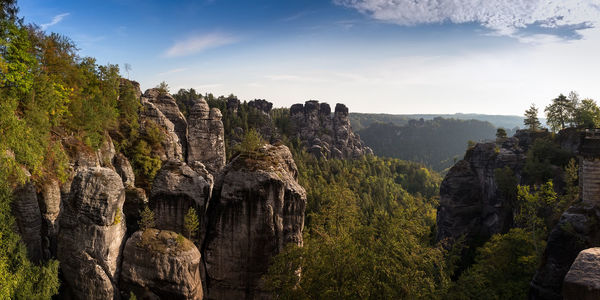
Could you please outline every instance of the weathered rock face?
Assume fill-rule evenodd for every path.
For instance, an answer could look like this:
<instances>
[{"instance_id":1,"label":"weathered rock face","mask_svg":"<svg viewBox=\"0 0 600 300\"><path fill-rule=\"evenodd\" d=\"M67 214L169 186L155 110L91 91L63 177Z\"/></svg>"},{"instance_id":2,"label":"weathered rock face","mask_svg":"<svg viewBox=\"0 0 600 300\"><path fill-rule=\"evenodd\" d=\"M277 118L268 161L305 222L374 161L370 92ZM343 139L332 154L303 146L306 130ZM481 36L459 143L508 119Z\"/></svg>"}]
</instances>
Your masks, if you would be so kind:
<instances>
[{"instance_id":1,"label":"weathered rock face","mask_svg":"<svg viewBox=\"0 0 600 300\"><path fill-rule=\"evenodd\" d=\"M129 161L122 153L119 153L114 156L113 165L116 171L122 179L125 187L133 187L135 184L135 177L133 169Z\"/></svg>"},{"instance_id":2,"label":"weathered rock face","mask_svg":"<svg viewBox=\"0 0 600 300\"><path fill-rule=\"evenodd\" d=\"M212 192L212 178L205 179L185 163L178 161L167 161L162 167L155 177L150 196L150 206L154 212L156 220L156 228L174 231L180 233L184 233L184 217L190 207L194 207L198 213L199 220L201 224L197 239L201 241L204 234L204 216L209 198Z\"/></svg>"},{"instance_id":3,"label":"weathered rock face","mask_svg":"<svg viewBox=\"0 0 600 300\"><path fill-rule=\"evenodd\" d=\"M580 252L574 262L569 271L565 277L563 285L563 296L565 300L579 300L583 299L587 300L600 299L600 248L590 248Z\"/></svg>"},{"instance_id":4,"label":"weathered rock face","mask_svg":"<svg viewBox=\"0 0 600 300\"><path fill-rule=\"evenodd\" d=\"M12 210L20 234L26 247L28 256L33 262L39 262L43 256L42 249L42 238L41 234L42 224L42 220L35 187L31 182L29 182L19 187L13 192Z\"/></svg>"},{"instance_id":5,"label":"weathered rock face","mask_svg":"<svg viewBox=\"0 0 600 300\"><path fill-rule=\"evenodd\" d=\"M61 193L59 184L57 180L52 179L42 184L41 191L38 195L38 200L40 211L42 215L42 243L44 254L44 259L48 259L56 255L57 237L59 226L58 217L60 212L61 200Z\"/></svg>"},{"instance_id":6,"label":"weathered rock face","mask_svg":"<svg viewBox=\"0 0 600 300\"><path fill-rule=\"evenodd\" d=\"M512 223L512 210L504 196L498 189L495 176L495 170L507 166L514 172L518 178L525 161L525 154L519 145L517 138L509 138L499 146L494 142L477 144L466 152L465 158L454 165L443 180L440 189L440 204L437 217L438 231L437 235L438 241L447 238L455 239L466 233L468 239L476 239L480 237L486 239L496 233L505 232Z\"/></svg>"},{"instance_id":7,"label":"weathered rock face","mask_svg":"<svg viewBox=\"0 0 600 300\"><path fill-rule=\"evenodd\" d=\"M135 232L127 242L123 254L123 261L120 282L121 293L125 299L131 291L140 299L149 293L161 299L203 299L203 293L199 269L201 257L200 253L191 241L184 238L178 241L176 232L164 231L153 229L149 229L143 232Z\"/></svg>"},{"instance_id":8,"label":"weathered rock face","mask_svg":"<svg viewBox=\"0 0 600 300\"><path fill-rule=\"evenodd\" d=\"M122 211L125 198L124 188L121 179L115 171L107 168L94 167L79 170L72 183L69 198L63 200L63 210L60 217L60 231L58 237L58 249L57 254L67 288L75 299L111 299L117 296L117 287L121 252L126 228Z\"/></svg>"},{"instance_id":9,"label":"weathered rock face","mask_svg":"<svg viewBox=\"0 0 600 300\"><path fill-rule=\"evenodd\" d=\"M256 99L248 102L248 106L256 109L266 114L268 114L271 110L273 106L273 104L263 99Z\"/></svg>"},{"instance_id":10,"label":"weathered rock face","mask_svg":"<svg viewBox=\"0 0 600 300\"><path fill-rule=\"evenodd\" d=\"M187 122L184 116L180 111L174 98L169 93L161 93L159 89L153 88L145 91L144 96L150 102L154 104L174 125L174 131L177 135L181 144L183 157L186 157L187 141Z\"/></svg>"},{"instance_id":11,"label":"weathered rock face","mask_svg":"<svg viewBox=\"0 0 600 300\"><path fill-rule=\"evenodd\" d=\"M261 290L260 278L267 271L271 257L280 252L287 243L302 245L302 232L306 199L305 191L297 182L297 168L287 147L267 145L260 149L260 154L252 157L240 155L225 167L215 186L214 196L207 212L209 219L203 253L205 262L208 299L254 299L269 298L269 295Z\"/></svg>"},{"instance_id":12,"label":"weathered rock face","mask_svg":"<svg viewBox=\"0 0 600 300\"><path fill-rule=\"evenodd\" d=\"M571 266L580 252L585 249L600 246L600 228L596 225L600 223L600 207L584 203L580 203L571 207L563 213L558 224L554 227L550 233L540 269L536 273L531 283L531 289L530 294L532 299L561 299L563 281Z\"/></svg>"},{"instance_id":13,"label":"weathered rock face","mask_svg":"<svg viewBox=\"0 0 600 300\"><path fill-rule=\"evenodd\" d=\"M178 136L175 131L175 126L158 108L155 104L150 102L144 97L142 97L142 108L140 112L140 132L145 133L150 132L158 128L163 136L162 145L165 152L157 153L163 161L171 159L172 160L183 160L182 146Z\"/></svg>"},{"instance_id":14,"label":"weathered rock face","mask_svg":"<svg viewBox=\"0 0 600 300\"><path fill-rule=\"evenodd\" d=\"M216 108L210 109L205 100L199 98L189 111L188 134L189 136L187 162L191 163L195 161L199 161L204 164L211 174L216 174L224 167L226 160L224 133L224 128L221 120L222 116L220 111Z\"/></svg>"},{"instance_id":15,"label":"weathered rock face","mask_svg":"<svg viewBox=\"0 0 600 300\"><path fill-rule=\"evenodd\" d=\"M126 197L123 207L123 213L124 213L127 226L127 236L130 236L139 229L138 223L141 217L141 213L144 209L148 202L145 192L142 188L126 187L125 193Z\"/></svg>"},{"instance_id":16,"label":"weathered rock face","mask_svg":"<svg viewBox=\"0 0 600 300\"><path fill-rule=\"evenodd\" d=\"M348 109L344 104L337 103L333 117L328 103L320 103L314 100L306 101L304 105L300 104L294 104L290 110L291 118L297 130L297 135L309 151L319 157L346 158L353 158L368 154L373 154L372 150L361 141L359 136L352 131L348 115Z\"/></svg>"}]
</instances>

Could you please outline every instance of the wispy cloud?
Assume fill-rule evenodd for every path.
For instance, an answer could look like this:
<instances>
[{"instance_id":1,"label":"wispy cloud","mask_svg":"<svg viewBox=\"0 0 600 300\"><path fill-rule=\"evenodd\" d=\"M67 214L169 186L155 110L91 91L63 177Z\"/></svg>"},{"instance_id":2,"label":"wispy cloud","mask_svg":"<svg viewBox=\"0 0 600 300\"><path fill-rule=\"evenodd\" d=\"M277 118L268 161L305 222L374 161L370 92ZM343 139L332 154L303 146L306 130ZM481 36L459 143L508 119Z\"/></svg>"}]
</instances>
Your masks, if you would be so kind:
<instances>
[{"instance_id":1,"label":"wispy cloud","mask_svg":"<svg viewBox=\"0 0 600 300\"><path fill-rule=\"evenodd\" d=\"M199 53L205 50L222 46L235 43L239 41L238 38L231 35L219 33L209 33L209 34L193 36L189 38L177 42L166 51L165 56L168 57L177 57L190 55L194 54Z\"/></svg>"},{"instance_id":2,"label":"wispy cloud","mask_svg":"<svg viewBox=\"0 0 600 300\"><path fill-rule=\"evenodd\" d=\"M175 68L177 69L172 69L164 72L158 73L157 76L162 76L171 74L176 73L182 72L187 70L187 68Z\"/></svg>"},{"instance_id":3,"label":"wispy cloud","mask_svg":"<svg viewBox=\"0 0 600 300\"><path fill-rule=\"evenodd\" d=\"M557 36L566 40L581 38L581 36L572 34L573 31L593 27L600 18L600 10L595 0L424 0L420 1L408 0L332 0L336 4L352 8L375 19L407 26L423 24L461 23L477 23L498 35L519 38L525 37L530 34L521 32L531 26L561 29L568 29L563 37L560 29L548 34Z\"/></svg>"},{"instance_id":4,"label":"wispy cloud","mask_svg":"<svg viewBox=\"0 0 600 300\"><path fill-rule=\"evenodd\" d=\"M52 18L51 22L39 25L42 30L45 30L51 26L55 25L62 21L66 16L71 15L68 13L63 13L58 15L57 15Z\"/></svg>"},{"instance_id":5,"label":"wispy cloud","mask_svg":"<svg viewBox=\"0 0 600 300\"><path fill-rule=\"evenodd\" d=\"M295 20L300 19L306 16L314 13L316 11L310 10L305 10L294 14L281 19L281 21L286 22L290 22Z\"/></svg>"}]
</instances>

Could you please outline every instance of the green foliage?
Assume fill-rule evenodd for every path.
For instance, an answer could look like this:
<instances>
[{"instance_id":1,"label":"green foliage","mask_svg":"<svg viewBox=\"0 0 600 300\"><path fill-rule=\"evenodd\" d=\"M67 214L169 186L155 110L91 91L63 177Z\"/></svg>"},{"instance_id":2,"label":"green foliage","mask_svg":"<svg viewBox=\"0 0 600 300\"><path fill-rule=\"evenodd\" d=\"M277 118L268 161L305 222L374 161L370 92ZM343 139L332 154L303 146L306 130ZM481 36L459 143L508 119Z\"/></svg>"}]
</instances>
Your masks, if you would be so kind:
<instances>
[{"instance_id":1,"label":"green foliage","mask_svg":"<svg viewBox=\"0 0 600 300\"><path fill-rule=\"evenodd\" d=\"M4 182L0 188L0 299L49 299L58 293L59 282L58 277L58 261L51 260L42 265L38 266L34 264L27 259L25 247L19 236L13 229L17 227L14 223L14 219L10 213L11 192Z\"/></svg>"},{"instance_id":2,"label":"green foliage","mask_svg":"<svg viewBox=\"0 0 600 300\"><path fill-rule=\"evenodd\" d=\"M535 248L544 248L544 242L537 240L533 240L525 230L518 228L513 228L508 233L494 235L486 244L478 249L474 265L464 272L452 286L449 293L445 298L452 299L526 299L529 291L529 283L535 272L541 258Z\"/></svg>"},{"instance_id":3,"label":"green foliage","mask_svg":"<svg viewBox=\"0 0 600 300\"><path fill-rule=\"evenodd\" d=\"M199 227L199 221L198 217L197 212L194 207L190 207L187 212L184 218L184 225L187 235L188 238L191 239L197 234Z\"/></svg>"},{"instance_id":4,"label":"green foliage","mask_svg":"<svg viewBox=\"0 0 600 300\"><path fill-rule=\"evenodd\" d=\"M554 173L553 165L555 166L564 167L568 163L572 156L572 154L560 148L561 147L549 138L537 138L528 151L523 172L528 184L540 184L554 177Z\"/></svg>"},{"instance_id":5,"label":"green foliage","mask_svg":"<svg viewBox=\"0 0 600 300\"><path fill-rule=\"evenodd\" d=\"M129 300L137 300L137 299L136 295L132 292L131 293L130 291Z\"/></svg>"},{"instance_id":6,"label":"green foliage","mask_svg":"<svg viewBox=\"0 0 600 300\"><path fill-rule=\"evenodd\" d=\"M149 228L153 228L155 225L155 216L152 210L147 206L145 206L143 211L142 211L140 215L140 219L138 223L139 228L142 232Z\"/></svg>"},{"instance_id":7,"label":"green foliage","mask_svg":"<svg viewBox=\"0 0 600 300\"><path fill-rule=\"evenodd\" d=\"M508 165L503 168L499 168L494 170L494 175L495 181L497 185L497 188L500 193L509 203L513 204L516 198L517 194L517 190L518 180L513 171Z\"/></svg>"},{"instance_id":8,"label":"green foliage","mask_svg":"<svg viewBox=\"0 0 600 300\"><path fill-rule=\"evenodd\" d=\"M120 224L122 218L121 216L121 212L120 208L117 208L115 212L114 220L113 221L113 225L116 225Z\"/></svg>"},{"instance_id":9,"label":"green foliage","mask_svg":"<svg viewBox=\"0 0 600 300\"><path fill-rule=\"evenodd\" d=\"M587 128L595 128L600 127L600 109L597 105L595 101L591 99L584 99L576 109L574 119L575 119L575 123L578 127Z\"/></svg>"},{"instance_id":10,"label":"green foliage","mask_svg":"<svg viewBox=\"0 0 600 300\"><path fill-rule=\"evenodd\" d=\"M170 89L168 85L165 81L160 82L155 88L158 89L161 94L165 94L169 93Z\"/></svg>"},{"instance_id":11,"label":"green foliage","mask_svg":"<svg viewBox=\"0 0 600 300\"><path fill-rule=\"evenodd\" d=\"M194 100L203 98L201 94L196 92L196 90L192 88L188 90L184 89L180 89L177 93L173 95L179 108L183 114L187 117L189 112L189 109L193 106L194 102Z\"/></svg>"},{"instance_id":12,"label":"green foliage","mask_svg":"<svg viewBox=\"0 0 600 300\"><path fill-rule=\"evenodd\" d=\"M572 122L575 109L574 103L561 93L557 98L553 99L551 104L545 108L547 118L547 122L551 129L556 132L565 128L568 123Z\"/></svg>"},{"instance_id":13,"label":"green foliage","mask_svg":"<svg viewBox=\"0 0 600 300\"><path fill-rule=\"evenodd\" d=\"M499 139L505 139L507 136L506 130L503 128L498 128L496 132L496 138Z\"/></svg>"},{"instance_id":14,"label":"green foliage","mask_svg":"<svg viewBox=\"0 0 600 300\"><path fill-rule=\"evenodd\" d=\"M541 128L541 124L537 116L538 114L538 108L533 104L532 104L529 109L525 111L525 115L524 124L528 129L532 131L536 131L540 129Z\"/></svg>"},{"instance_id":15,"label":"green foliage","mask_svg":"<svg viewBox=\"0 0 600 300\"><path fill-rule=\"evenodd\" d=\"M282 253L275 257L270 269L265 278L267 286L280 299L433 299L442 297L449 282L450 268L445 257L446 251L438 245L432 244L432 232L435 222L435 197L441 178L421 165L397 160L369 157L353 160L318 160L302 151L294 151L295 160L299 169L299 182L307 191L308 204L303 247L288 245Z\"/></svg>"},{"instance_id":16,"label":"green foliage","mask_svg":"<svg viewBox=\"0 0 600 300\"><path fill-rule=\"evenodd\" d=\"M481 121L436 118L432 120L422 121L411 120L408 125L400 126L389 123L373 123L367 128L357 131L361 138L373 150L376 155L420 162L437 171L441 171L452 166L454 157L463 155L469 140L481 140L493 138L496 128L490 123Z\"/></svg>"},{"instance_id":17,"label":"green foliage","mask_svg":"<svg viewBox=\"0 0 600 300\"><path fill-rule=\"evenodd\" d=\"M548 228L551 228L553 219L551 218L556 214L558 197L554 189L553 181L549 181L532 189L528 186L518 186L518 193L515 217L515 225L524 229L531 234L534 241L546 239L548 232ZM536 248L536 252L541 255L543 248Z\"/></svg>"},{"instance_id":18,"label":"green foliage","mask_svg":"<svg viewBox=\"0 0 600 300\"><path fill-rule=\"evenodd\" d=\"M149 188L150 185L157 173L160 169L162 163L159 157L152 154L152 149L150 145L145 140L141 139L142 140L138 140L134 148L129 151L136 179L136 186L144 187Z\"/></svg>"},{"instance_id":19,"label":"green foliage","mask_svg":"<svg viewBox=\"0 0 600 300\"><path fill-rule=\"evenodd\" d=\"M236 151L245 154L255 154L259 148L263 146L265 143L260 134L260 133L253 128L246 131L246 133L242 141L236 147Z\"/></svg>"}]
</instances>

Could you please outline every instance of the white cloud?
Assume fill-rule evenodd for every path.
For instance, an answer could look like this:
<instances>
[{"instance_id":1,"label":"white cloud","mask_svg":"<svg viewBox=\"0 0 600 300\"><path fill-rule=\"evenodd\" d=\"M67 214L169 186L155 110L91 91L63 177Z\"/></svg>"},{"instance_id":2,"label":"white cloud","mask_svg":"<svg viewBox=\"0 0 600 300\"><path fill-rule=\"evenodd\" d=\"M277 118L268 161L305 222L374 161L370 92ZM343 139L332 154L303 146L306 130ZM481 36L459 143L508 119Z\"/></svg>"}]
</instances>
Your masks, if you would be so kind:
<instances>
[{"instance_id":1,"label":"white cloud","mask_svg":"<svg viewBox=\"0 0 600 300\"><path fill-rule=\"evenodd\" d=\"M164 72L158 73L157 76L162 76L177 73L182 72L187 70L187 68L175 68L177 69L172 69Z\"/></svg>"},{"instance_id":2,"label":"white cloud","mask_svg":"<svg viewBox=\"0 0 600 300\"><path fill-rule=\"evenodd\" d=\"M69 15L69 13L63 13L58 15L57 15L52 18L51 22L39 25L42 30L45 30L51 26L55 25L62 21L65 17Z\"/></svg>"},{"instance_id":3,"label":"white cloud","mask_svg":"<svg viewBox=\"0 0 600 300\"><path fill-rule=\"evenodd\" d=\"M165 56L170 57L174 57L185 56L195 54L203 51L207 49L214 48L234 43L239 40L235 37L230 35L217 33L209 33L211 34L200 35L191 37L187 39L177 42L166 51Z\"/></svg>"},{"instance_id":4,"label":"white cloud","mask_svg":"<svg viewBox=\"0 0 600 300\"><path fill-rule=\"evenodd\" d=\"M478 23L500 35L519 37L518 31L530 25L537 25L541 28L557 28L561 26L586 24L592 26L600 20L600 7L596 4L597 0L333 0L336 4L353 8L375 19L407 26L423 24L432 24L448 22L460 24L473 22Z\"/></svg>"}]
</instances>

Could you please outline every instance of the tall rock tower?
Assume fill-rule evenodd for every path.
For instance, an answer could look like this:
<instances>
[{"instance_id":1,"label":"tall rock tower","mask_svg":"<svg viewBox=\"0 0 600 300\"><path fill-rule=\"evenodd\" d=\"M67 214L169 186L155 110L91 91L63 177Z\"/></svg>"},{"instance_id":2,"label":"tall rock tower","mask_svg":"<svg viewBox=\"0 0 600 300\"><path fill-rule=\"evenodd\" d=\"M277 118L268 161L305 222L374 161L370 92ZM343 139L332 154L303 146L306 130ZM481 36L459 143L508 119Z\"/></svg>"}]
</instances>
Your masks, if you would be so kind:
<instances>
[{"instance_id":1,"label":"tall rock tower","mask_svg":"<svg viewBox=\"0 0 600 300\"><path fill-rule=\"evenodd\" d=\"M586 131L581 144L580 151L580 181L579 183L581 196L583 203L596 204L600 204L600 129L588 129Z\"/></svg>"}]
</instances>

